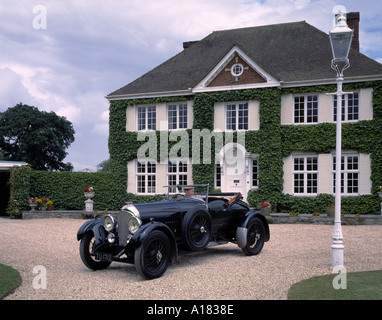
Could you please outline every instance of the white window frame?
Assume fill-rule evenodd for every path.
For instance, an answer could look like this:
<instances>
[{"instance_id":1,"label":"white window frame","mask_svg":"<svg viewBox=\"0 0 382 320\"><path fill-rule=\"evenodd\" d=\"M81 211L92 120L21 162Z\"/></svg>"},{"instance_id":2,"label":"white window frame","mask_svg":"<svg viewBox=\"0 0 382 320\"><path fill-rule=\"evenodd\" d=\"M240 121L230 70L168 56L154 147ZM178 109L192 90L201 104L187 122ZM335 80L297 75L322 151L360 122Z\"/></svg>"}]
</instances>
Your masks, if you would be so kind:
<instances>
[{"instance_id":1,"label":"white window frame","mask_svg":"<svg viewBox=\"0 0 382 320\"><path fill-rule=\"evenodd\" d=\"M256 158L251 158L249 159L250 163L250 173L251 189L258 189L259 185L259 180L258 176L259 174L258 157L254 157ZM255 174L254 169L256 166L256 172ZM256 179L255 177L254 175L256 175Z\"/></svg>"},{"instance_id":2,"label":"white window frame","mask_svg":"<svg viewBox=\"0 0 382 320\"><path fill-rule=\"evenodd\" d=\"M342 114L342 122L356 122L360 121L360 115L361 117L360 108L361 107L360 100L360 92L356 91L351 94L346 94L342 95L342 108L341 106ZM358 108L358 112L355 114L357 115L357 119L349 119L349 115L354 115L355 113L349 113L349 101L351 101L353 105L350 107L355 108L354 103L356 100L358 104L356 107ZM333 113L333 122L336 122L337 116L337 96L333 96L333 105L332 103L333 109L332 107Z\"/></svg>"},{"instance_id":3,"label":"white window frame","mask_svg":"<svg viewBox=\"0 0 382 320\"><path fill-rule=\"evenodd\" d=\"M299 95L294 95L293 98L293 123L296 124L315 124L319 123L319 94L303 94ZM302 104L303 104L303 121L296 122L296 103ZM311 117L316 117L318 121L308 121L310 115L308 115L309 111L309 105L314 103L318 103L316 108L314 108L314 104L311 111L316 110L316 114L314 116L312 113ZM303 99L303 101L297 102L296 101L296 99ZM307 101L310 99L314 99L314 96L316 99L312 101ZM298 117L302 117L300 114Z\"/></svg>"},{"instance_id":4,"label":"white window frame","mask_svg":"<svg viewBox=\"0 0 382 320\"><path fill-rule=\"evenodd\" d=\"M226 131L244 131L249 130L249 117L250 119L249 110L249 103L247 102L233 102L231 103L226 103L225 108L225 117L224 115L225 123L225 127ZM233 118L228 116L229 109L233 107L234 107L234 109L230 110L230 112L235 113L235 122L229 121L229 118ZM243 127L243 123L246 128L239 128L240 121L239 118L244 118L245 121L241 124ZM238 114L241 112L245 112L246 110L247 116ZM240 107L247 107L243 110L240 110ZM235 128L231 128L234 124ZM227 127L230 126L230 128Z\"/></svg>"},{"instance_id":5,"label":"white window frame","mask_svg":"<svg viewBox=\"0 0 382 320\"><path fill-rule=\"evenodd\" d=\"M293 180L292 178L293 188L293 194L300 196L314 196L318 194L319 182L319 155L294 155L292 163L292 172ZM300 168L296 169L296 159L303 160L302 169ZM296 190L296 181L301 181L302 183L297 188L303 188L303 191L301 193L298 189L297 193ZM314 159L312 158L316 159L316 163L309 163L309 159ZM317 192L310 192L310 188L314 189L315 188ZM312 185L309 185L309 181L316 183ZM310 175L316 175L316 178L310 177ZM296 175L299 175L298 179L296 180ZM313 166L310 169L309 166Z\"/></svg>"},{"instance_id":6,"label":"white window frame","mask_svg":"<svg viewBox=\"0 0 382 320\"><path fill-rule=\"evenodd\" d=\"M137 179L136 184L136 193L144 195L151 194L156 194L156 184L157 178L156 180L157 165L156 161L140 161L136 160L136 175Z\"/></svg>"},{"instance_id":7,"label":"white window frame","mask_svg":"<svg viewBox=\"0 0 382 320\"><path fill-rule=\"evenodd\" d=\"M360 186L361 188L360 181L360 154L342 154L341 165L341 195L350 196L356 196L360 195ZM337 157L333 153L332 158L332 193L335 194L335 184L336 162L335 158ZM350 181L357 181L357 192L349 192L349 188L354 188L354 184L352 187ZM357 160L357 169L349 168L350 162L354 162L353 161L355 157ZM350 177L353 176L354 178L354 175L358 175L356 179ZM342 165L342 158L345 161Z\"/></svg>"},{"instance_id":8,"label":"white window frame","mask_svg":"<svg viewBox=\"0 0 382 320\"><path fill-rule=\"evenodd\" d=\"M188 129L188 110L189 108L187 103L173 103L167 105L167 114L168 130L184 130ZM181 121L181 119L180 112L182 108L184 113L184 106L185 108L185 115L183 115L183 118L186 118ZM175 116L174 115L170 116L170 112L174 112L175 111ZM175 121L175 122L170 118L175 117ZM175 108L176 109L170 111L170 109L174 109Z\"/></svg>"},{"instance_id":9,"label":"white window frame","mask_svg":"<svg viewBox=\"0 0 382 320\"><path fill-rule=\"evenodd\" d=\"M244 66L240 63L237 63L233 64L230 70L232 76L237 77L241 76L243 74L244 70Z\"/></svg>"},{"instance_id":10,"label":"white window frame","mask_svg":"<svg viewBox=\"0 0 382 320\"><path fill-rule=\"evenodd\" d=\"M155 104L150 106L138 106L137 109L137 131L141 131L156 130L156 108ZM142 114L144 114L144 121L141 121L140 116ZM149 118L154 120L149 121Z\"/></svg>"},{"instance_id":11,"label":"white window frame","mask_svg":"<svg viewBox=\"0 0 382 320\"><path fill-rule=\"evenodd\" d=\"M189 160L185 160L171 161L169 160L166 166L167 168L167 178L168 186L185 185L189 184L188 183L188 174L189 170L188 165ZM169 194L178 193L178 189L171 187L169 187Z\"/></svg>"}]
</instances>

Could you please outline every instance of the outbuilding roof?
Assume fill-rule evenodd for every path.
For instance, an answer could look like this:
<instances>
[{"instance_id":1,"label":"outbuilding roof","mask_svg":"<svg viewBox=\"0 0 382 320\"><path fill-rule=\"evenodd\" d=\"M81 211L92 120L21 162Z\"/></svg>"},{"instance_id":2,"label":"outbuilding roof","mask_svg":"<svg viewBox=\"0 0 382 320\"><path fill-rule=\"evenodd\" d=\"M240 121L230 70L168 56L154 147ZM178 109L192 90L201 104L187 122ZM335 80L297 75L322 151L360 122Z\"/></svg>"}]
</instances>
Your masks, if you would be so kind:
<instances>
[{"instance_id":1,"label":"outbuilding roof","mask_svg":"<svg viewBox=\"0 0 382 320\"><path fill-rule=\"evenodd\" d=\"M14 167L15 166L20 166L27 165L27 163L26 162L16 161L10 161L0 160L0 171L8 171Z\"/></svg>"}]
</instances>

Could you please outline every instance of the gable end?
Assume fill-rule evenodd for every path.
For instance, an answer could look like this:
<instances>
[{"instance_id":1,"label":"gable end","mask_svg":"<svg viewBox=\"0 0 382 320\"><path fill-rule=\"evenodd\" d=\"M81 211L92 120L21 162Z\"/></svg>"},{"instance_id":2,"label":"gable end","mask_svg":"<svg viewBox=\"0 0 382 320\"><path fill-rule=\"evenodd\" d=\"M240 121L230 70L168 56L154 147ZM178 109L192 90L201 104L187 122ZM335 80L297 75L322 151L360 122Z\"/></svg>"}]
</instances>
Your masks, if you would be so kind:
<instances>
[{"instance_id":1,"label":"gable end","mask_svg":"<svg viewBox=\"0 0 382 320\"><path fill-rule=\"evenodd\" d=\"M193 89L193 92L198 92L215 91L235 89L242 89L280 86L280 82L273 77L263 69L247 55L236 44L215 66L204 79L197 84ZM236 65L238 69L232 70L231 68Z\"/></svg>"},{"instance_id":2,"label":"gable end","mask_svg":"<svg viewBox=\"0 0 382 320\"><path fill-rule=\"evenodd\" d=\"M210 81L207 85L209 87L230 86L247 84L258 83L263 83L268 81L256 71L244 60L237 54L216 77ZM235 69L233 73L231 68L235 68L236 65L238 69L235 76ZM240 75L240 69L242 70Z\"/></svg>"}]
</instances>

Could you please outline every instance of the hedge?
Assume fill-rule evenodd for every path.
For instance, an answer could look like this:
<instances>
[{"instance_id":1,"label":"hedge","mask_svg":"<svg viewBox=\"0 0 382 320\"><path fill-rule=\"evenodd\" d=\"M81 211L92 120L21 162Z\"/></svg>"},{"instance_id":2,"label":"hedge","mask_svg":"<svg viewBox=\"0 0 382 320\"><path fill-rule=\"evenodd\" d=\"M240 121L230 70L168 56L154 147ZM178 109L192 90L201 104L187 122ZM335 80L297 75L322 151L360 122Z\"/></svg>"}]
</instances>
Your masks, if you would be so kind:
<instances>
[{"instance_id":1,"label":"hedge","mask_svg":"<svg viewBox=\"0 0 382 320\"><path fill-rule=\"evenodd\" d=\"M26 210L28 206L28 202L30 185L30 173L31 171L30 166L26 166L16 167L15 165L11 171L9 183L10 185L10 196L9 203L7 209L7 213L13 218L20 218L22 215L22 211Z\"/></svg>"},{"instance_id":2,"label":"hedge","mask_svg":"<svg viewBox=\"0 0 382 320\"><path fill-rule=\"evenodd\" d=\"M29 210L28 201L28 197L43 197L48 198L53 201L54 209L61 210L81 210L85 208L84 200L85 202L84 192L82 188L90 186L95 187L94 208L99 210L114 209L111 188L112 183L111 176L107 173L101 172L93 173L71 172L35 171L28 166L23 166L19 167L14 167L11 171L10 185L11 187L11 194L7 212L13 218L20 218L23 211Z\"/></svg>"},{"instance_id":3,"label":"hedge","mask_svg":"<svg viewBox=\"0 0 382 320\"><path fill-rule=\"evenodd\" d=\"M326 212L327 207L334 205L335 196L323 193L313 197L299 197L286 194L275 194L270 196L269 200L273 205L274 209L278 212L291 212L291 211L311 214L315 212L318 212L322 214ZM362 195L358 196L341 197L341 214L374 214L379 213L380 207L380 198L376 195ZM248 196L248 201L252 207L256 207L259 203L263 202L263 199L257 197L257 193L253 191L249 191Z\"/></svg>"},{"instance_id":4,"label":"hedge","mask_svg":"<svg viewBox=\"0 0 382 320\"><path fill-rule=\"evenodd\" d=\"M79 172L60 172L38 171L31 171L30 178L30 188L29 195L33 197L43 197L48 198L53 201L54 209L59 210L79 210L84 209L85 204L84 203L85 200L83 187L93 186L95 190L95 195L92 199L94 202L94 208L99 210L114 209L112 191L112 181L109 174L104 172L89 173Z\"/></svg>"},{"instance_id":5,"label":"hedge","mask_svg":"<svg viewBox=\"0 0 382 320\"><path fill-rule=\"evenodd\" d=\"M84 210L85 206L84 187L93 186L95 190L94 203L94 210L102 211L105 210L119 210L127 201L140 202L146 202L163 199L163 195L140 197L130 193L126 193L125 189L118 189L112 174L104 172L87 173L83 172L66 172L36 171L31 169L29 165L28 166L14 167L11 171L10 186L11 184L11 194L7 212L12 218L21 218L22 212L30 210L28 203L28 197L43 197L48 198L53 201L54 210Z\"/></svg>"}]
</instances>

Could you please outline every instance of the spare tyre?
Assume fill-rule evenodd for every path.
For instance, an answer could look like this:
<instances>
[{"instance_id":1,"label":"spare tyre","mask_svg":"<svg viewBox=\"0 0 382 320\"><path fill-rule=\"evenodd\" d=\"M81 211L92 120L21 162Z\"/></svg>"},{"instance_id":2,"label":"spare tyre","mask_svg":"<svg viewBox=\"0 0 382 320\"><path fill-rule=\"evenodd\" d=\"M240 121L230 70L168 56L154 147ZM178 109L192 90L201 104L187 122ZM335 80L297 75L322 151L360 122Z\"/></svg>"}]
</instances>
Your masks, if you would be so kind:
<instances>
[{"instance_id":1,"label":"spare tyre","mask_svg":"<svg viewBox=\"0 0 382 320\"><path fill-rule=\"evenodd\" d=\"M193 209L186 213L183 219L182 224L182 233L183 239L188 249L195 251L200 251L204 250L207 246L210 240L211 236L212 220L210 214L204 210L197 208L198 209Z\"/></svg>"}]
</instances>

